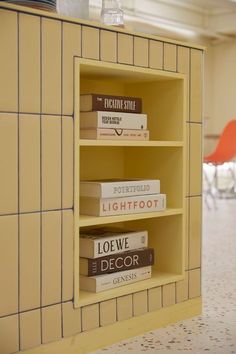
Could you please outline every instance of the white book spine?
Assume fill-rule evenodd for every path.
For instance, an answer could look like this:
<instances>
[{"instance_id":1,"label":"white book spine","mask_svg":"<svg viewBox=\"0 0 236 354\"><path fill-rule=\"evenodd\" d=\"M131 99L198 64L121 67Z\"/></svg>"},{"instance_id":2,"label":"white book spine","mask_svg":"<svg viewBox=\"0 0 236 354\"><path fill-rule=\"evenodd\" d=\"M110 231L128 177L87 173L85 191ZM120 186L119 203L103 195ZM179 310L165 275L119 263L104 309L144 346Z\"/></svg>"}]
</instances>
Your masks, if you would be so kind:
<instances>
[{"instance_id":1,"label":"white book spine","mask_svg":"<svg viewBox=\"0 0 236 354\"><path fill-rule=\"evenodd\" d=\"M83 139L87 139L108 140L123 140L142 141L148 141L149 139L149 130L135 129L122 129L102 128L98 128L96 129L81 129L80 132L80 138Z\"/></svg>"},{"instance_id":2,"label":"white book spine","mask_svg":"<svg viewBox=\"0 0 236 354\"><path fill-rule=\"evenodd\" d=\"M80 112L80 128L84 129L93 128L110 128L131 129L142 129L147 130L147 114L135 113L112 112L102 111L96 111L94 112Z\"/></svg>"},{"instance_id":3,"label":"white book spine","mask_svg":"<svg viewBox=\"0 0 236 354\"><path fill-rule=\"evenodd\" d=\"M104 182L82 181L80 183L80 195L83 197L111 198L123 197L143 195L158 194L160 193L160 180L139 180L135 181L130 181L108 182Z\"/></svg>"},{"instance_id":4,"label":"white book spine","mask_svg":"<svg viewBox=\"0 0 236 354\"><path fill-rule=\"evenodd\" d=\"M80 257L95 258L116 254L131 250L142 248L148 246L148 233L145 229L141 231L133 232L122 234L115 234L114 236L104 237L98 239L94 239L83 237L80 238L81 242L80 249Z\"/></svg>"},{"instance_id":5,"label":"white book spine","mask_svg":"<svg viewBox=\"0 0 236 354\"><path fill-rule=\"evenodd\" d=\"M139 281L151 278L151 266L146 266L148 267L143 267L131 270L114 273L103 275L88 277L80 275L80 286L81 290L99 292L115 288L133 283Z\"/></svg>"},{"instance_id":6,"label":"white book spine","mask_svg":"<svg viewBox=\"0 0 236 354\"><path fill-rule=\"evenodd\" d=\"M120 215L137 213L150 212L160 211L166 208L166 194L157 194L155 195L146 195L132 197L116 198L108 198L104 199L94 198L90 198L82 197L80 200L80 213L86 215L103 216Z\"/></svg>"}]
</instances>

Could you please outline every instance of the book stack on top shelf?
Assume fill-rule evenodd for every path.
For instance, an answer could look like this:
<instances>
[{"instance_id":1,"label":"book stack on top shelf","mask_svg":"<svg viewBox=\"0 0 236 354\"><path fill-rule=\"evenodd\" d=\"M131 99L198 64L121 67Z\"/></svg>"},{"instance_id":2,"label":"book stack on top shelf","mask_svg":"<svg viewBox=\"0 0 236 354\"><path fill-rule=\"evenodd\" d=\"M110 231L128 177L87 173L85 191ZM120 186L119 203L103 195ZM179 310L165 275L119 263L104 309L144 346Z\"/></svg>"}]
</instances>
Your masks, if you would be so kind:
<instances>
[{"instance_id":1,"label":"book stack on top shelf","mask_svg":"<svg viewBox=\"0 0 236 354\"><path fill-rule=\"evenodd\" d=\"M142 102L141 98L121 96L117 96L96 94L84 94L80 96L80 135L81 139L94 139L111 140L115 139L120 140L135 140L144 141L149 140L149 130L147 130L147 115L142 113Z\"/></svg>"},{"instance_id":2,"label":"book stack on top shelf","mask_svg":"<svg viewBox=\"0 0 236 354\"><path fill-rule=\"evenodd\" d=\"M148 247L148 232L145 230L133 231L116 228L107 227L98 229L88 229L80 233L80 288L85 291L98 292L118 287L146 279L151 278L151 267L154 263L154 249Z\"/></svg>"},{"instance_id":3,"label":"book stack on top shelf","mask_svg":"<svg viewBox=\"0 0 236 354\"><path fill-rule=\"evenodd\" d=\"M152 179L148 180L140 179L125 180L119 179L114 179L110 180L104 180L82 181L80 183L80 215L105 216L120 215L127 214L160 211L166 209L166 195L160 193L160 181L156 179Z\"/></svg>"}]
</instances>

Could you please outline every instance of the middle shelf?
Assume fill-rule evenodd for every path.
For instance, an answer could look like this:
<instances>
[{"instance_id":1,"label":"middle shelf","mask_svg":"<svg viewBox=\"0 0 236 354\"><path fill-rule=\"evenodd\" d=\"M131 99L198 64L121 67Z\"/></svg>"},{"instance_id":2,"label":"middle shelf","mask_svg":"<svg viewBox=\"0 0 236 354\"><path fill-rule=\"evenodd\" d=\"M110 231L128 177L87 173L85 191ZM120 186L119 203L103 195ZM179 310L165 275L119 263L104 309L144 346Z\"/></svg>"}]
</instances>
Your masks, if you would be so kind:
<instances>
[{"instance_id":1,"label":"middle shelf","mask_svg":"<svg viewBox=\"0 0 236 354\"><path fill-rule=\"evenodd\" d=\"M79 141L79 145L82 146L123 146L150 147L183 147L183 142L181 141L149 141L123 140L125 141L119 140L96 140L84 139L80 139Z\"/></svg>"},{"instance_id":2,"label":"middle shelf","mask_svg":"<svg viewBox=\"0 0 236 354\"><path fill-rule=\"evenodd\" d=\"M102 217L82 215L79 216L79 226L82 227L93 226L98 225L102 225L121 222L146 219L155 218L156 218L175 215L180 215L183 213L183 209L179 208L169 208L163 211L162 211L147 213L141 213L124 215L110 216Z\"/></svg>"}]
</instances>

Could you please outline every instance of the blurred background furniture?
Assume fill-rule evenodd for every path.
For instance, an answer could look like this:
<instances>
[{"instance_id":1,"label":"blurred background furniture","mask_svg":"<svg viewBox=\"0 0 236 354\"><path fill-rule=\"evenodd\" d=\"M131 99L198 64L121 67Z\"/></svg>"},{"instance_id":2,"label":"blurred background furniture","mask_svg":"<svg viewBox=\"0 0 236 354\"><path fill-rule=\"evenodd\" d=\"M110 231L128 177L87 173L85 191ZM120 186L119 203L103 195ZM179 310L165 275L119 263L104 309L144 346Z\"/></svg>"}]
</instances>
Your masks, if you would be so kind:
<instances>
[{"instance_id":1,"label":"blurred background furniture","mask_svg":"<svg viewBox=\"0 0 236 354\"><path fill-rule=\"evenodd\" d=\"M234 160L236 156L236 120L232 120L228 122L223 131L219 136L219 140L217 145L214 151L210 154L204 157L204 163L203 170L205 189L206 202L209 207L207 199L208 196L210 196L215 204L215 197L227 198L231 197L236 197L236 182L235 165ZM221 170L221 176L225 183L220 183L219 176ZM213 168L213 172L209 170L209 165Z\"/></svg>"}]
</instances>

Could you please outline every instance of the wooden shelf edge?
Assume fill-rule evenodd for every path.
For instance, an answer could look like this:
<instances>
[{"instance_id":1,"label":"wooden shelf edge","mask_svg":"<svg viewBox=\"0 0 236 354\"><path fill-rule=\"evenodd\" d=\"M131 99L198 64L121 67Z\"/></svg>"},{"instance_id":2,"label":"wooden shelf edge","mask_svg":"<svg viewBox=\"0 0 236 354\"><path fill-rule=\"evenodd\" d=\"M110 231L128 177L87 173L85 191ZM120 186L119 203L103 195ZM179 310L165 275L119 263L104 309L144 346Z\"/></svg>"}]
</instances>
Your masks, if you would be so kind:
<instances>
[{"instance_id":1,"label":"wooden shelf edge","mask_svg":"<svg viewBox=\"0 0 236 354\"><path fill-rule=\"evenodd\" d=\"M183 209L181 208L170 209L172 208L161 211L149 213L142 213L134 214L120 215L114 216L100 217L92 216L80 215L79 220L79 227L83 227L90 226L107 224L119 222L123 222L128 221L145 219L161 217L176 215L179 215L183 213Z\"/></svg>"},{"instance_id":2,"label":"wooden shelf edge","mask_svg":"<svg viewBox=\"0 0 236 354\"><path fill-rule=\"evenodd\" d=\"M98 140L84 139L80 139L79 141L79 145L82 146L125 146L130 147L128 146L135 147L183 147L184 143L181 141L141 141L133 140L135 141L129 140Z\"/></svg>"}]
</instances>

